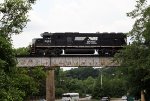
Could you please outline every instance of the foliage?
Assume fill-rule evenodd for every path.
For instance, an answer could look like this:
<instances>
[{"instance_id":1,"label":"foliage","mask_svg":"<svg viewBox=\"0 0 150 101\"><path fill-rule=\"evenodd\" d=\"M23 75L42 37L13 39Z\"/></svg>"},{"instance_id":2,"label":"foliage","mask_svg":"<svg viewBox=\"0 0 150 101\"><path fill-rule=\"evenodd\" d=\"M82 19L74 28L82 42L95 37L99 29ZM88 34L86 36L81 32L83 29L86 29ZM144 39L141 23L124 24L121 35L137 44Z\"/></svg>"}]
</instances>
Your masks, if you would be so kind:
<instances>
[{"instance_id":1,"label":"foliage","mask_svg":"<svg viewBox=\"0 0 150 101\"><path fill-rule=\"evenodd\" d=\"M124 76L120 71L120 67L116 68L118 67L112 67L108 68L101 68L100 71L101 71L100 74L96 80L94 84L93 92L92 93L92 97L98 99L101 97L105 96L116 97L121 97L121 96L126 94L126 79L125 81Z\"/></svg>"},{"instance_id":2,"label":"foliage","mask_svg":"<svg viewBox=\"0 0 150 101\"><path fill-rule=\"evenodd\" d=\"M65 93L65 92L64 88L59 88L57 87L55 91L55 96L60 99L61 98L63 93Z\"/></svg>"},{"instance_id":3,"label":"foliage","mask_svg":"<svg viewBox=\"0 0 150 101\"><path fill-rule=\"evenodd\" d=\"M110 94L110 96L117 97L121 97L122 95L126 95L126 91L125 80L117 78L115 78L113 79L108 82L110 84L107 86L111 87L109 88ZM107 92L106 91L106 93L107 93Z\"/></svg>"},{"instance_id":4,"label":"foliage","mask_svg":"<svg viewBox=\"0 0 150 101\"><path fill-rule=\"evenodd\" d=\"M101 77L99 75L98 77L94 83L94 87L92 93L92 97L98 99L102 96L104 95L103 92L103 90L101 86Z\"/></svg>"},{"instance_id":5,"label":"foliage","mask_svg":"<svg viewBox=\"0 0 150 101\"><path fill-rule=\"evenodd\" d=\"M83 86L84 90L83 88L85 94L91 94L93 90L94 86L95 79L90 76L86 79L84 81L83 79L83 84L84 88Z\"/></svg>"},{"instance_id":6,"label":"foliage","mask_svg":"<svg viewBox=\"0 0 150 101\"><path fill-rule=\"evenodd\" d=\"M125 47L120 53L116 55L117 59L121 64L124 68L123 72L125 73L127 78L128 84L128 92L133 95L135 96L140 94L141 91L145 91L146 95L148 95L150 94L148 85L150 84L150 45L150 5L147 4L147 0L136 0L137 3L134 10L128 13L127 15L132 18L136 20L134 24L133 28L129 33L128 35L132 38L132 44Z\"/></svg>"},{"instance_id":7,"label":"foliage","mask_svg":"<svg viewBox=\"0 0 150 101\"><path fill-rule=\"evenodd\" d=\"M1 68L0 69L3 69L4 71L4 72L8 73L12 70L13 70L16 64L15 57L14 56L14 52L11 46L11 43L6 40L8 39L4 39L6 38L0 36L0 52L1 50L0 59L0 66Z\"/></svg>"},{"instance_id":8,"label":"foliage","mask_svg":"<svg viewBox=\"0 0 150 101\"><path fill-rule=\"evenodd\" d=\"M46 71L42 68L44 67L38 67L32 68L26 67L28 68L18 68L19 75L20 79L17 79L21 81L18 81L23 83L19 85L18 83L18 85L20 88L21 89L25 91L26 97L26 98L32 96L45 96L46 89L45 87L46 83L45 85L46 79L45 80L46 76ZM16 49L15 48L15 53L17 53L17 55L27 55L28 53L28 48L24 47Z\"/></svg>"},{"instance_id":9,"label":"foliage","mask_svg":"<svg viewBox=\"0 0 150 101\"><path fill-rule=\"evenodd\" d=\"M107 68L102 69L103 71L103 85L101 89L101 70L92 68L93 67L88 67L90 68L83 68L83 69L87 69L91 68L93 69L90 69L93 74L95 73L94 71L98 72L99 76L98 76L94 78L90 75L88 77L86 73L84 73L81 75L85 78L83 80L78 77L80 76L68 76L68 73L70 73L70 70L72 74L74 74L78 71L81 70L81 68L77 68L65 71L61 71L63 70L59 68L56 69L55 73L56 83L55 81L56 87L56 97L59 98L60 98L62 93L71 92L76 92L80 93L80 97L83 96L85 96L87 94L91 94L93 98L100 99L101 96L121 97L123 95L127 93L125 84L126 82L123 74L121 74L119 67L117 68L113 67ZM114 74L116 75L111 75ZM87 73L89 73L88 71Z\"/></svg>"},{"instance_id":10,"label":"foliage","mask_svg":"<svg viewBox=\"0 0 150 101\"><path fill-rule=\"evenodd\" d=\"M31 4L32 4L36 1L34 0L4 0L4 3L1 3L0 6L0 11L2 18L0 20L0 34L6 38L11 37L12 34L17 34L21 33L23 29L26 25L29 20L28 17L27 12L28 14L28 12L31 8Z\"/></svg>"},{"instance_id":11,"label":"foliage","mask_svg":"<svg viewBox=\"0 0 150 101\"><path fill-rule=\"evenodd\" d=\"M66 75L69 77L76 78L83 80L88 77L90 76L94 78L98 76L99 71L98 70L91 67L78 67L80 68L76 68L69 70L67 73L66 71Z\"/></svg>"},{"instance_id":12,"label":"foliage","mask_svg":"<svg viewBox=\"0 0 150 101\"><path fill-rule=\"evenodd\" d=\"M46 74L43 70L43 69L39 67L29 70L31 69L21 68L16 67L16 64L14 54L15 53L11 47L11 43L10 45L9 41L6 41L7 39L0 37L0 45L2 47L1 49L3 53L4 54L0 54L0 88L1 88L0 93L0 100L4 100L2 101L8 100L12 101L17 100L22 101L24 98L25 97L33 95L38 95L36 94L44 90L39 88L43 88L43 86L45 83L43 83L43 79L45 81ZM42 95L41 93L40 95ZM21 50L20 51L21 53ZM45 93L44 94L45 96Z\"/></svg>"},{"instance_id":13,"label":"foliage","mask_svg":"<svg viewBox=\"0 0 150 101\"><path fill-rule=\"evenodd\" d=\"M22 47L20 48L14 49L14 50L16 54L14 55L19 56L25 56L29 55L29 47Z\"/></svg>"},{"instance_id":14,"label":"foliage","mask_svg":"<svg viewBox=\"0 0 150 101\"><path fill-rule=\"evenodd\" d=\"M139 43L143 42L143 37L145 41L149 44L150 37L149 35L150 31L149 26L150 28L150 14L149 16L150 12L150 6L148 5L147 4L147 0L138 0L136 1L137 3L135 7L137 7L132 11L128 13L127 12L127 16L131 17L132 18L137 20L135 22L133 28L130 32L129 35L130 36L134 39L132 40Z\"/></svg>"},{"instance_id":15,"label":"foliage","mask_svg":"<svg viewBox=\"0 0 150 101\"><path fill-rule=\"evenodd\" d=\"M20 71L16 66L15 52L12 47L11 40L11 35L14 34L19 34L23 29L28 21L27 16L28 11L31 9L31 4L33 4L35 0L4 0L4 2L0 4L0 13L1 17L0 22L0 53L1 51L0 58L0 100L3 101L22 101L24 96L26 96L26 95L28 91L37 91L34 88L35 85L33 79L24 73L22 74L23 71ZM28 86L29 88L24 88ZM28 90L29 89L31 90Z\"/></svg>"},{"instance_id":16,"label":"foliage","mask_svg":"<svg viewBox=\"0 0 150 101\"><path fill-rule=\"evenodd\" d=\"M5 101L9 100L10 101L19 100L21 101L23 96L25 95L24 91L21 91L17 85L17 80L15 78L17 74L17 68L15 67L16 63L14 55L14 52L11 46L11 43L5 38L1 36L0 37L0 48L1 52L0 57L0 90L1 88L0 93L0 100Z\"/></svg>"}]
</instances>

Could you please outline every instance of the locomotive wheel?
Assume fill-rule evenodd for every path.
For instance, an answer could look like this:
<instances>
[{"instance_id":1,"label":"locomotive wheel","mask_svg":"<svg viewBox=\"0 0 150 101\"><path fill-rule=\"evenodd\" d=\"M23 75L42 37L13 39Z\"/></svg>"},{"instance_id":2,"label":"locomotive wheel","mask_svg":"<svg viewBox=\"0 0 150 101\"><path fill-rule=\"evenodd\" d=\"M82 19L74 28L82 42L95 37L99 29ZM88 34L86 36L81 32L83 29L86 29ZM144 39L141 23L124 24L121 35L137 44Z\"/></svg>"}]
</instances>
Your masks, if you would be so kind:
<instances>
[{"instance_id":1,"label":"locomotive wheel","mask_svg":"<svg viewBox=\"0 0 150 101\"><path fill-rule=\"evenodd\" d=\"M37 56L44 56L45 54L44 50L40 49L37 49L36 52Z\"/></svg>"},{"instance_id":2,"label":"locomotive wheel","mask_svg":"<svg viewBox=\"0 0 150 101\"><path fill-rule=\"evenodd\" d=\"M116 51L115 49L102 49L98 50L99 55L102 56L110 57L115 56L113 55L117 52Z\"/></svg>"},{"instance_id":3,"label":"locomotive wheel","mask_svg":"<svg viewBox=\"0 0 150 101\"><path fill-rule=\"evenodd\" d=\"M111 50L110 55L113 56L115 55L116 51L115 50Z\"/></svg>"},{"instance_id":4,"label":"locomotive wheel","mask_svg":"<svg viewBox=\"0 0 150 101\"><path fill-rule=\"evenodd\" d=\"M98 54L101 56L104 56L105 54L104 50L102 49L100 50L98 50Z\"/></svg>"},{"instance_id":5,"label":"locomotive wheel","mask_svg":"<svg viewBox=\"0 0 150 101\"><path fill-rule=\"evenodd\" d=\"M60 56L58 55L62 54L62 50L57 48L58 49L53 49L51 53L52 56Z\"/></svg>"},{"instance_id":6,"label":"locomotive wheel","mask_svg":"<svg viewBox=\"0 0 150 101\"><path fill-rule=\"evenodd\" d=\"M48 49L45 50L45 55L48 56L52 55L51 54L51 51Z\"/></svg>"}]
</instances>

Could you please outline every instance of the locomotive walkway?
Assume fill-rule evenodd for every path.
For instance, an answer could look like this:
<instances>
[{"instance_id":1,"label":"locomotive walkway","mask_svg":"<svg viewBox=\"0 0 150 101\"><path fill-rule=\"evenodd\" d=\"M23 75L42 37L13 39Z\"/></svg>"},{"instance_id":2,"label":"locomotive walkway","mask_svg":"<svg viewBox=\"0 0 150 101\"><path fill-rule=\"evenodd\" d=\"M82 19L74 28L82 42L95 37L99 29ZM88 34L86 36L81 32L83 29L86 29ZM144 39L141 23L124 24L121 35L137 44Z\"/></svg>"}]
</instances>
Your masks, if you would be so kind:
<instances>
[{"instance_id":1,"label":"locomotive walkway","mask_svg":"<svg viewBox=\"0 0 150 101\"><path fill-rule=\"evenodd\" d=\"M84 56L83 55L79 56L80 55L76 56L67 56L63 55L65 56L53 57L26 57L28 56L24 57L17 57L18 64L16 65L19 67L26 67L30 68L31 67L42 66L48 70L48 72L46 80L46 100L49 101L55 101L55 85L54 80L55 82L54 77L54 68L58 66L61 67L90 67L88 66L93 67L104 67L119 66L119 64L118 63L113 61L113 57L104 57L88 55Z\"/></svg>"}]
</instances>

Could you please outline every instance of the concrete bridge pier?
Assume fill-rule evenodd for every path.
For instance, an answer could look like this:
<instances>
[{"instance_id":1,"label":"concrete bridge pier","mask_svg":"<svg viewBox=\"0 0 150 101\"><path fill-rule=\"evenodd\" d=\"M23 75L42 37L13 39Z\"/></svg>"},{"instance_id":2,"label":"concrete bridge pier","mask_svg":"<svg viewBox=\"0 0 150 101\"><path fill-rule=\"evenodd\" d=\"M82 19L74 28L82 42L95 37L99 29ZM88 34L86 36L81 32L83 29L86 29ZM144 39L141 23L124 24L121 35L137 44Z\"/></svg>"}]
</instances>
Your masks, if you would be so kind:
<instances>
[{"instance_id":1,"label":"concrete bridge pier","mask_svg":"<svg viewBox=\"0 0 150 101\"><path fill-rule=\"evenodd\" d=\"M46 101L55 101L55 83L54 79L55 81L54 76L54 69L50 69L49 71L48 69L48 72L46 80Z\"/></svg>"}]
</instances>

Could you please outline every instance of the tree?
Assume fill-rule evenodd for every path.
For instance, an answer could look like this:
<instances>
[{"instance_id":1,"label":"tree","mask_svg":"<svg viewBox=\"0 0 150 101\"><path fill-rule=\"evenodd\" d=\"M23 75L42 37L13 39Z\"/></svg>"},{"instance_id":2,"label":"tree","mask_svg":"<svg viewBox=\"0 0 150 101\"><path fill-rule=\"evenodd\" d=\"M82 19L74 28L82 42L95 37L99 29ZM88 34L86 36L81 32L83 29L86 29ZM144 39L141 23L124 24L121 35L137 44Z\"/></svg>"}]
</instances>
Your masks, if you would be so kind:
<instances>
[{"instance_id":1,"label":"tree","mask_svg":"<svg viewBox=\"0 0 150 101\"><path fill-rule=\"evenodd\" d=\"M92 98L94 98L99 99L100 97L104 96L104 92L101 86L102 86L101 83L101 77L99 75L98 78L95 80L93 89L92 94Z\"/></svg>"},{"instance_id":2,"label":"tree","mask_svg":"<svg viewBox=\"0 0 150 101\"><path fill-rule=\"evenodd\" d=\"M14 55L19 56L25 55L25 56L29 55L29 47L22 47L20 48L14 49L14 50L16 54Z\"/></svg>"},{"instance_id":3,"label":"tree","mask_svg":"<svg viewBox=\"0 0 150 101\"><path fill-rule=\"evenodd\" d=\"M1 51L0 58L0 96L0 100L3 101L22 101L24 96L26 96L26 93L24 89L21 89L20 84L20 82L22 78L27 80L28 81L32 79L28 77L26 78L25 79L26 75L20 75L20 73L17 68L16 65L15 53L12 47L11 40L11 35L21 33L23 29L28 21L27 16L28 11L31 9L31 4L32 4L36 1L34 0L4 0L4 3L1 3L0 6L0 13L2 17L0 20L0 53ZM26 83L25 81L24 83Z\"/></svg>"},{"instance_id":4,"label":"tree","mask_svg":"<svg viewBox=\"0 0 150 101\"><path fill-rule=\"evenodd\" d=\"M125 47L120 53L116 55L117 59L121 65L122 66L123 66L125 70L124 71L125 73L123 74L128 74L127 77L129 90L130 94L136 95L135 94L135 93L138 95L141 91L142 95L144 93L146 93L146 95L150 94L150 90L148 86L150 83L150 44L150 6L148 5L147 4L147 0L136 0L137 3L134 10L126 14L130 17L137 20L134 22L133 28L129 33L128 35L132 38L132 44ZM148 97L147 100L149 99ZM136 88L137 90L135 90ZM134 91L138 91L136 92Z\"/></svg>"},{"instance_id":5,"label":"tree","mask_svg":"<svg viewBox=\"0 0 150 101\"><path fill-rule=\"evenodd\" d=\"M0 20L0 32L1 36L4 36L6 38L10 38L12 34L17 34L21 33L23 29L26 25L29 20L27 15L29 10L31 10L31 4L32 4L37 0L4 0L4 3L1 3L0 6L0 12L2 16L2 18Z\"/></svg>"},{"instance_id":6,"label":"tree","mask_svg":"<svg viewBox=\"0 0 150 101\"><path fill-rule=\"evenodd\" d=\"M92 92L92 97L98 99L101 97L105 96L116 97L120 97L125 94L126 94L125 81L124 77L122 76L125 76L120 73L120 68L118 67L119 68L115 67L111 67L109 68L103 68L99 69L103 71L101 72L100 73L100 74L96 80L95 84L94 85L93 94Z\"/></svg>"},{"instance_id":7,"label":"tree","mask_svg":"<svg viewBox=\"0 0 150 101\"><path fill-rule=\"evenodd\" d=\"M98 76L99 71L98 70L91 67L78 67L80 68L75 68L68 71L65 73L69 76L67 77L77 78L83 80L88 77L90 76L94 78Z\"/></svg>"},{"instance_id":8,"label":"tree","mask_svg":"<svg viewBox=\"0 0 150 101\"><path fill-rule=\"evenodd\" d=\"M18 73L17 72L15 66L16 64L13 51L11 45L12 44L8 42L5 38L1 37L0 38L0 49L2 54L0 54L0 90L1 88L0 93L0 100L4 101L8 101L8 100L10 101L19 100L21 101L23 96L25 96L25 93L23 91L19 90L16 86L17 85L16 82L15 78Z\"/></svg>"},{"instance_id":9,"label":"tree","mask_svg":"<svg viewBox=\"0 0 150 101\"><path fill-rule=\"evenodd\" d=\"M84 86L84 90L85 94L91 94L93 90L94 84L93 82L95 82L95 79L90 76L88 78L83 81Z\"/></svg>"}]
</instances>

